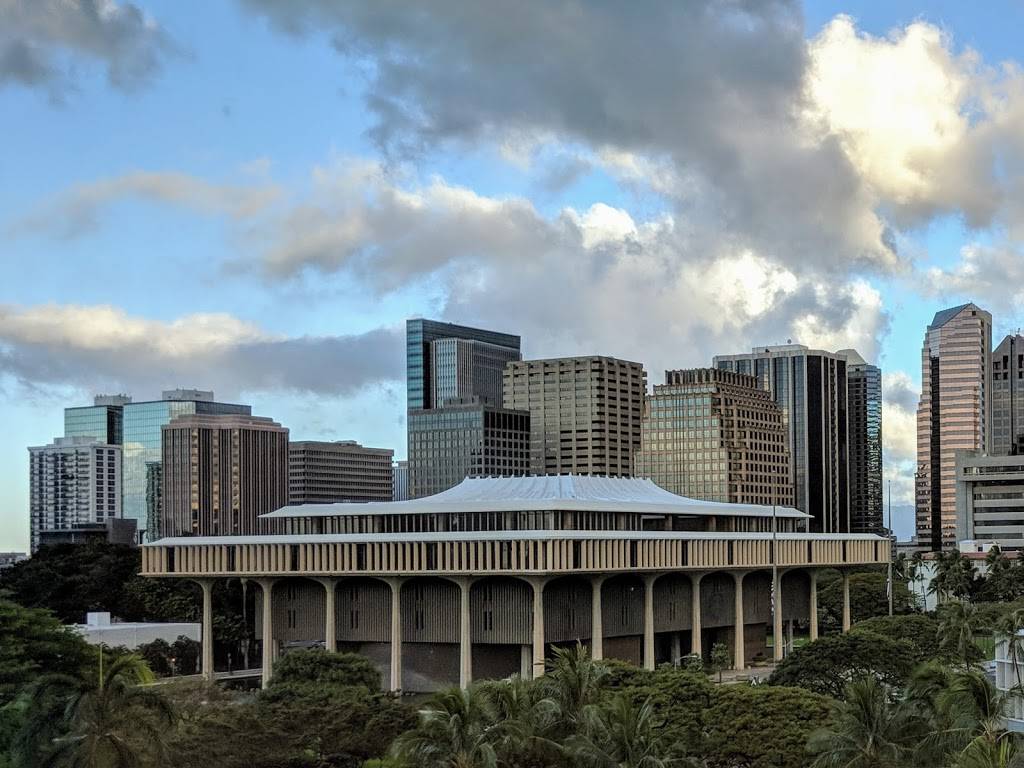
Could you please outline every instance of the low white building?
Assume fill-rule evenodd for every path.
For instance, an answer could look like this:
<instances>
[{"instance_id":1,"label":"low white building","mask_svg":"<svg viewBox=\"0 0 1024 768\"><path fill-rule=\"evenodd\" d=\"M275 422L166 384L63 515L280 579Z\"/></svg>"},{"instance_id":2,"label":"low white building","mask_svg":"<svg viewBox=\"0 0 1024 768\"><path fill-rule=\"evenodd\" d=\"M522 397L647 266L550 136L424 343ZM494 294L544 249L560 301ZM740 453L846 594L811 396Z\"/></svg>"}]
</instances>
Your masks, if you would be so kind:
<instances>
[{"instance_id":1,"label":"low white building","mask_svg":"<svg viewBox=\"0 0 1024 768\"><path fill-rule=\"evenodd\" d=\"M112 620L109 612L92 612L87 614L86 623L71 625L89 644L134 649L159 639L171 644L183 636L197 642L201 639L200 623L163 623L123 622Z\"/></svg>"},{"instance_id":2,"label":"low white building","mask_svg":"<svg viewBox=\"0 0 1024 768\"><path fill-rule=\"evenodd\" d=\"M1000 692L1006 694L1008 699L1007 714L1007 726L1009 730L1017 732L1024 732L1024 674L1024 647L1018 652L1019 658L1014 662L1010 648L1009 637L996 635L995 648L995 685ZM1024 643L1024 631L1019 637Z\"/></svg>"}]
</instances>

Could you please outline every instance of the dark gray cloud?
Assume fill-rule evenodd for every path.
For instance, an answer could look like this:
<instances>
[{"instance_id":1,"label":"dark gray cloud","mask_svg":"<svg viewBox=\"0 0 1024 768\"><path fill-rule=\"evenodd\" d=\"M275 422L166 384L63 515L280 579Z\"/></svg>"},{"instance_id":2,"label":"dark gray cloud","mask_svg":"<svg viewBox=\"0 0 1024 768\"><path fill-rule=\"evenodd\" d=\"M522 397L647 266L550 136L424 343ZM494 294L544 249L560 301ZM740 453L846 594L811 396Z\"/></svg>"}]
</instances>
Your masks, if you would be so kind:
<instances>
[{"instance_id":1,"label":"dark gray cloud","mask_svg":"<svg viewBox=\"0 0 1024 768\"><path fill-rule=\"evenodd\" d=\"M860 268L893 269L898 261L871 197L836 138L811 134L802 118L808 55L800 10L795 2L724 0L646 2L641 13L632 4L534 0L508 4L446 0L413 6L394 0L367 3L326 0L244 0L287 34L315 34L327 29L340 53L373 66L366 103L379 118L373 135L391 156L406 157L451 142L477 143L532 135L582 143L597 151L610 147L618 151L667 159L690 183L675 192L675 203L684 211L698 205L701 215L770 258L834 273Z\"/></svg>"},{"instance_id":2,"label":"dark gray cloud","mask_svg":"<svg viewBox=\"0 0 1024 768\"><path fill-rule=\"evenodd\" d=\"M223 396L235 396L240 390L289 392L342 397L402 377L404 342L399 330L381 329L354 335L290 338L271 335L227 315L192 315L167 323L132 316L109 306L52 305L29 307L0 305L0 372L28 385L73 385L98 391L131 391L150 394L175 385L211 388Z\"/></svg>"},{"instance_id":3,"label":"dark gray cloud","mask_svg":"<svg viewBox=\"0 0 1024 768\"><path fill-rule=\"evenodd\" d=\"M154 76L167 56L179 50L162 29L134 3L109 0L0 0L0 86L15 84L30 87L46 87L56 99L75 84L71 66L64 60L95 62L104 68L108 82L114 87L124 90L136 89Z\"/></svg>"}]
</instances>

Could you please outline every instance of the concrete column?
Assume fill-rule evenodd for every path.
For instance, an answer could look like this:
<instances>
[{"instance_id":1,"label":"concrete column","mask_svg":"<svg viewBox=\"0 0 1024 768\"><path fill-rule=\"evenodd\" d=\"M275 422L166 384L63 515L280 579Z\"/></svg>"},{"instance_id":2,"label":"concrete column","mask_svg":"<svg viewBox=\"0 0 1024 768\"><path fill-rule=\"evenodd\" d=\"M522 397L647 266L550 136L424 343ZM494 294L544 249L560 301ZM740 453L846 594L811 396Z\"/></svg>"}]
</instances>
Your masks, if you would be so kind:
<instances>
[{"instance_id":1,"label":"concrete column","mask_svg":"<svg viewBox=\"0 0 1024 768\"><path fill-rule=\"evenodd\" d=\"M470 596L471 582L467 579L459 579L460 597L460 688L467 689L472 680L472 654L470 612Z\"/></svg>"},{"instance_id":2,"label":"concrete column","mask_svg":"<svg viewBox=\"0 0 1024 768\"><path fill-rule=\"evenodd\" d=\"M390 645L390 683L389 690L394 691L402 690L402 634L401 611L401 595L402 579L390 579L386 581L391 589L391 622Z\"/></svg>"},{"instance_id":3,"label":"concrete column","mask_svg":"<svg viewBox=\"0 0 1024 768\"><path fill-rule=\"evenodd\" d=\"M851 626L850 591L850 586L849 573L843 570L842 575L843 603L842 610L842 630L844 633L849 631Z\"/></svg>"},{"instance_id":4,"label":"concrete column","mask_svg":"<svg viewBox=\"0 0 1024 768\"><path fill-rule=\"evenodd\" d=\"M592 589L592 621L591 644L591 655L594 660L603 660L603 624L602 601L602 588L605 577L593 577L591 581Z\"/></svg>"},{"instance_id":5,"label":"concrete column","mask_svg":"<svg viewBox=\"0 0 1024 768\"><path fill-rule=\"evenodd\" d=\"M335 652L337 648L336 599L336 590L337 580L332 578L320 578L318 580L325 589L325 649L330 652Z\"/></svg>"},{"instance_id":6,"label":"concrete column","mask_svg":"<svg viewBox=\"0 0 1024 768\"><path fill-rule=\"evenodd\" d=\"M815 571L810 571L810 587L809 591L810 595L809 608L809 638L811 642L818 638L818 612L817 589L817 575Z\"/></svg>"},{"instance_id":7,"label":"concrete column","mask_svg":"<svg viewBox=\"0 0 1024 768\"><path fill-rule=\"evenodd\" d=\"M778 662L782 660L784 656L783 622L782 601L782 592L781 588L782 574L777 569L773 575L773 652L774 660Z\"/></svg>"},{"instance_id":8,"label":"concrete column","mask_svg":"<svg viewBox=\"0 0 1024 768\"><path fill-rule=\"evenodd\" d=\"M790 618L787 623L786 633L787 631L786 653L791 653L794 647L794 630L795 620Z\"/></svg>"},{"instance_id":9,"label":"concrete column","mask_svg":"<svg viewBox=\"0 0 1024 768\"><path fill-rule=\"evenodd\" d=\"M201 637L201 670L203 678L211 682L214 678L213 629L213 620L212 597L213 581L204 579L198 582L202 590L203 602Z\"/></svg>"},{"instance_id":10,"label":"concrete column","mask_svg":"<svg viewBox=\"0 0 1024 768\"><path fill-rule=\"evenodd\" d=\"M690 574L692 588L691 593L691 653L703 658L702 645L701 589L701 582L704 574L700 573Z\"/></svg>"},{"instance_id":11,"label":"concrete column","mask_svg":"<svg viewBox=\"0 0 1024 768\"><path fill-rule=\"evenodd\" d=\"M743 597L743 580L745 573L734 573L734 604L735 618L734 641L734 669L741 670L745 669L745 627Z\"/></svg>"},{"instance_id":12,"label":"concrete column","mask_svg":"<svg viewBox=\"0 0 1024 768\"><path fill-rule=\"evenodd\" d=\"M263 596L262 603L262 687L266 689L272 676L273 662L276 657L276 650L273 633L273 621L272 598L274 579L260 579L256 581L261 587Z\"/></svg>"},{"instance_id":13,"label":"concrete column","mask_svg":"<svg viewBox=\"0 0 1024 768\"><path fill-rule=\"evenodd\" d=\"M643 624L643 665L646 670L655 670L655 646L654 605L653 594L656 575L649 575L644 578L644 601Z\"/></svg>"},{"instance_id":14,"label":"concrete column","mask_svg":"<svg viewBox=\"0 0 1024 768\"><path fill-rule=\"evenodd\" d=\"M533 679L543 676L545 669L544 615L543 598L544 582L540 580L530 580L533 587Z\"/></svg>"},{"instance_id":15,"label":"concrete column","mask_svg":"<svg viewBox=\"0 0 1024 768\"><path fill-rule=\"evenodd\" d=\"M520 664L520 678L524 680L532 679L532 645L521 645Z\"/></svg>"}]
</instances>

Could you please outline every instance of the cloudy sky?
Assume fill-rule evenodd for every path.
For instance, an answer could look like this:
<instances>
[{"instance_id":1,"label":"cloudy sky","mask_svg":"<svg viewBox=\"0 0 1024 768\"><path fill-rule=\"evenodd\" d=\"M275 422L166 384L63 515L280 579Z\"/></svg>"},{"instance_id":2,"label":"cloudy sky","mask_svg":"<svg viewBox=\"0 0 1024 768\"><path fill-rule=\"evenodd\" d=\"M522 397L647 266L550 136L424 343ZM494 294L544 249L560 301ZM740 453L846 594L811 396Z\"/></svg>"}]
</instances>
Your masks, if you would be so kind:
<instances>
[{"instance_id":1,"label":"cloudy sky","mask_svg":"<svg viewBox=\"0 0 1024 768\"><path fill-rule=\"evenodd\" d=\"M94 392L128 392L143 401L172 386L207 388L286 424L296 438L354 439L404 455L403 319L420 314L522 334L527 356L603 353L642 360L655 384L666 368L707 365L712 355L792 340L827 349L853 346L885 370L886 467L896 505L910 503L921 340L935 310L971 299L994 312L997 337L1021 326L1024 281L1024 53L1019 46L1022 3L670 0L629 3L571 0L465 1L220 0L199 6L168 0L0 0L0 414L0 550L27 548L27 448L61 435L63 406L89 403Z\"/></svg>"}]
</instances>

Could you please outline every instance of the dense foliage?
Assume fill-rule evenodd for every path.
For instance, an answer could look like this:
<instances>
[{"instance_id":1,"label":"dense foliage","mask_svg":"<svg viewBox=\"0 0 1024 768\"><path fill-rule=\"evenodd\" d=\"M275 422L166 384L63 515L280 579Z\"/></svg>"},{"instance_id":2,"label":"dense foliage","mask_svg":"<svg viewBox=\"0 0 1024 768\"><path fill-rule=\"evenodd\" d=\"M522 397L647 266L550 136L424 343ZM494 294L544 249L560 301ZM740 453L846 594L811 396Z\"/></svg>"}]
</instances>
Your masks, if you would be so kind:
<instances>
[{"instance_id":1,"label":"dense foliage","mask_svg":"<svg viewBox=\"0 0 1024 768\"><path fill-rule=\"evenodd\" d=\"M139 548L96 541L86 544L66 544L43 547L32 557L0 572L0 592L24 607L47 609L64 623L83 623L87 612L105 611L124 621L198 622L202 614L201 591L195 583L180 579L153 579L140 576L141 556ZM214 626L219 664L226 665L226 655L232 654L235 668L241 667L252 638L251 618L254 607L254 591L244 589L239 580L227 580L217 584L214 590ZM249 621L243 618L248 610Z\"/></svg>"},{"instance_id":2,"label":"dense foliage","mask_svg":"<svg viewBox=\"0 0 1024 768\"><path fill-rule=\"evenodd\" d=\"M852 622L856 623L869 618L888 614L887 575L884 571L871 570L850 573L850 605ZM837 571L826 570L818 578L818 598L820 631L824 634L841 632L843 596L841 574ZM917 601L911 594L905 581L898 579L894 581L894 613L903 614L913 611Z\"/></svg>"},{"instance_id":3,"label":"dense foliage","mask_svg":"<svg viewBox=\"0 0 1024 768\"><path fill-rule=\"evenodd\" d=\"M826 636L797 649L779 664L769 679L770 685L795 686L835 698L842 698L847 685L854 680L869 676L880 680L889 686L900 686L909 679L916 661L914 648L908 640L897 640L867 631L859 631L841 635Z\"/></svg>"},{"instance_id":4,"label":"dense foliage","mask_svg":"<svg viewBox=\"0 0 1024 768\"><path fill-rule=\"evenodd\" d=\"M854 633L868 632L894 640L905 640L912 646L915 664L940 657L939 622L935 617L927 614L908 614L910 615L878 616L867 619L856 624L851 628Z\"/></svg>"},{"instance_id":5,"label":"dense foliage","mask_svg":"<svg viewBox=\"0 0 1024 768\"><path fill-rule=\"evenodd\" d=\"M330 654L324 651L302 651L287 654L279 661L268 689L255 696L231 697L215 689L171 686L168 694L179 699L177 706L182 712L181 724L171 738L169 748L179 768L275 768L282 765L292 768L357 768L367 759L384 755L393 739L414 726L416 716L410 707L392 695L380 692L380 675L365 658L352 654ZM202 706L202 696L215 696L216 706Z\"/></svg>"}]
</instances>

